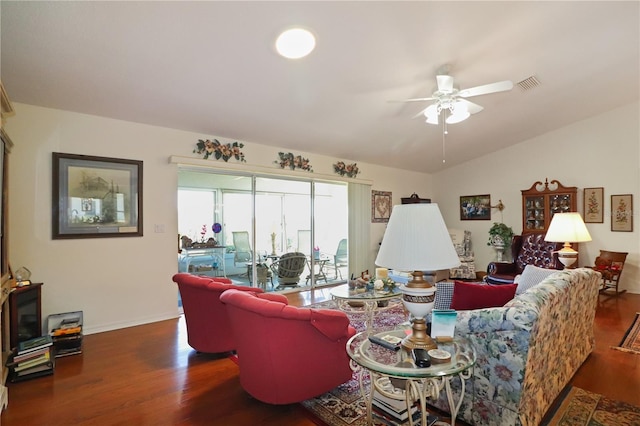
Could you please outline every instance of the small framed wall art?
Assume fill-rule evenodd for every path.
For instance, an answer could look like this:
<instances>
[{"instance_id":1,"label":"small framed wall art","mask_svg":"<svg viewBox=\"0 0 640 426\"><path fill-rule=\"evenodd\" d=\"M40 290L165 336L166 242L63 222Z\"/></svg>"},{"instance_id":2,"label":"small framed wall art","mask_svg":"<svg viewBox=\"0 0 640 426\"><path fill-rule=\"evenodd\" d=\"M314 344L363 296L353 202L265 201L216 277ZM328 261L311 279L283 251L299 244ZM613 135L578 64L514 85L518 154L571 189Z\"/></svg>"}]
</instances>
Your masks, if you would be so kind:
<instances>
[{"instance_id":1,"label":"small framed wall art","mask_svg":"<svg viewBox=\"0 0 640 426\"><path fill-rule=\"evenodd\" d=\"M491 209L490 194L483 195L461 196L460 199L460 220L491 220Z\"/></svg>"},{"instance_id":2,"label":"small framed wall art","mask_svg":"<svg viewBox=\"0 0 640 426\"><path fill-rule=\"evenodd\" d=\"M625 194L621 195L611 195L611 231L632 232L633 228L632 199L632 194Z\"/></svg>"},{"instance_id":3,"label":"small framed wall art","mask_svg":"<svg viewBox=\"0 0 640 426\"><path fill-rule=\"evenodd\" d=\"M142 161L59 153L53 152L52 223L52 239L115 237L143 236L142 219L142 188L143 166Z\"/></svg>"},{"instance_id":4,"label":"small framed wall art","mask_svg":"<svg viewBox=\"0 0 640 426\"><path fill-rule=\"evenodd\" d=\"M380 191L372 190L372 200L371 204L372 218L372 223L387 223L390 217L392 206L392 193L385 191Z\"/></svg>"},{"instance_id":5,"label":"small framed wall art","mask_svg":"<svg viewBox=\"0 0 640 426\"><path fill-rule=\"evenodd\" d=\"M604 188L600 187L596 187L594 188L584 188L583 200L584 204L584 223L604 223Z\"/></svg>"}]
</instances>

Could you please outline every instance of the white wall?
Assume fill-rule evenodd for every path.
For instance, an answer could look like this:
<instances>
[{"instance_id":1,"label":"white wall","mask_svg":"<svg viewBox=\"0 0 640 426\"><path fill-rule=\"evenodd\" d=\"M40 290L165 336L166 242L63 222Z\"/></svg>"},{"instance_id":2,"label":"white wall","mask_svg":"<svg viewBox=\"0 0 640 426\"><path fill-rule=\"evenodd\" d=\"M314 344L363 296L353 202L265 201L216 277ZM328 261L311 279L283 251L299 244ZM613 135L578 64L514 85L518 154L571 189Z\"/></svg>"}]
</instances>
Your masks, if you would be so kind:
<instances>
[{"instance_id":1,"label":"white wall","mask_svg":"<svg viewBox=\"0 0 640 426\"><path fill-rule=\"evenodd\" d=\"M594 241L580 244L580 266L592 265L600 249L629 252L621 280L621 286L631 292L640 293L640 224L638 212L640 193L640 157L639 104L635 103L560 129L441 172L434 175L435 194L448 226L472 231L477 270L485 270L488 263L495 259L495 253L486 243L490 226L495 221L502 221L513 228L517 234L522 231L522 210L521 191L530 188L535 181L557 180L565 186L578 186L578 211L583 213L583 188L604 187L605 215L604 224L586 224ZM492 210L492 221L460 221L458 208L460 195L490 194L493 206L501 199L506 207L503 213L503 221L498 210ZM611 232L610 196L616 194L633 194L633 232Z\"/></svg>"},{"instance_id":2,"label":"white wall","mask_svg":"<svg viewBox=\"0 0 640 426\"><path fill-rule=\"evenodd\" d=\"M26 266L33 272L33 282L43 282L43 320L50 314L78 310L83 310L86 334L171 318L177 316L177 289L170 279L177 270L177 165L168 163L170 155L200 157L192 152L198 139L212 136L15 103L16 115L8 119L5 129L15 144L10 157L9 184L10 197L9 224L9 260L13 268ZM58 240L51 240L52 152L58 152L143 160L144 164L143 191L144 237ZM394 205L415 191L422 197L432 197L432 179L430 175L358 163L362 172L359 178L373 181L372 189L392 192ZM253 165L278 169L276 163L278 149L242 140L245 144L246 166L249 170ZM341 159L301 152L293 152L309 158L315 173L333 174L332 164ZM378 244L384 232L385 224L372 224L369 249L372 269ZM154 233L154 224L164 225L165 233ZM223 143L232 141L218 138Z\"/></svg>"}]
</instances>

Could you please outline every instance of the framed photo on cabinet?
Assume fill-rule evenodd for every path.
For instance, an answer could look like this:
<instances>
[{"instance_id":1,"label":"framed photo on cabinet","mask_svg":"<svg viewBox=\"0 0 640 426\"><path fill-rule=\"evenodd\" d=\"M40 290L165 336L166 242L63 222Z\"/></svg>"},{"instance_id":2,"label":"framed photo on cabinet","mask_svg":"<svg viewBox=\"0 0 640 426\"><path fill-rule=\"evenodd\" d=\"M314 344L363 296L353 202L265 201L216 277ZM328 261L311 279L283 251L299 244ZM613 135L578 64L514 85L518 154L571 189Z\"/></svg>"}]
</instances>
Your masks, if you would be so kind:
<instances>
[{"instance_id":1,"label":"framed photo on cabinet","mask_svg":"<svg viewBox=\"0 0 640 426\"><path fill-rule=\"evenodd\" d=\"M632 199L632 194L625 194L621 195L611 195L611 231L632 232L633 228Z\"/></svg>"},{"instance_id":2,"label":"framed photo on cabinet","mask_svg":"<svg viewBox=\"0 0 640 426\"><path fill-rule=\"evenodd\" d=\"M59 239L142 236L142 187L143 161L60 153L53 152L52 223L52 239Z\"/></svg>"},{"instance_id":3,"label":"framed photo on cabinet","mask_svg":"<svg viewBox=\"0 0 640 426\"><path fill-rule=\"evenodd\" d=\"M604 223L604 188L600 187L594 188L584 188L583 200L584 202L584 223Z\"/></svg>"}]
</instances>

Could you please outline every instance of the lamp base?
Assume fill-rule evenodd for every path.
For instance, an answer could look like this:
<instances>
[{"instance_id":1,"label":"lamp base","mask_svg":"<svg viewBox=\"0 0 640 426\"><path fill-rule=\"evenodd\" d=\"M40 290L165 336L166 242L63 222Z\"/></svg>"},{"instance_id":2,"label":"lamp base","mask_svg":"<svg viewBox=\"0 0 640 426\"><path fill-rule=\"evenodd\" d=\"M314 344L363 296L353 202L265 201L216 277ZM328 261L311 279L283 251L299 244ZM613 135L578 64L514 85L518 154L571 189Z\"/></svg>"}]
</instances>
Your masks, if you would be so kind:
<instances>
[{"instance_id":1,"label":"lamp base","mask_svg":"<svg viewBox=\"0 0 640 426\"><path fill-rule=\"evenodd\" d=\"M565 243L562 249L557 252L558 256L558 260L565 266L565 269L569 269L572 264L576 261L578 256L578 252L572 248L569 243Z\"/></svg>"},{"instance_id":2,"label":"lamp base","mask_svg":"<svg viewBox=\"0 0 640 426\"><path fill-rule=\"evenodd\" d=\"M404 338L401 343L402 347L408 350L411 350L415 348L419 348L428 350L437 348L437 344L435 342L426 332L427 328L425 318L414 318L412 321L412 334Z\"/></svg>"}]
</instances>

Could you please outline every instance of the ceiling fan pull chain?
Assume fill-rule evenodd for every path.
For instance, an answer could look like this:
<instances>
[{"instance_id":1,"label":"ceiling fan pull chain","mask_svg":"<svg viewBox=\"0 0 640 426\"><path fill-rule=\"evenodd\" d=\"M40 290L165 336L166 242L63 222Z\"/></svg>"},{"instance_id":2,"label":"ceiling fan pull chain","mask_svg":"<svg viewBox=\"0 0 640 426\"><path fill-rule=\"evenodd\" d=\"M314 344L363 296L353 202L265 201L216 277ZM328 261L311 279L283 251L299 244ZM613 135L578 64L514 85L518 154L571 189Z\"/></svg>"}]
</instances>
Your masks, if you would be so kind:
<instances>
[{"instance_id":1,"label":"ceiling fan pull chain","mask_svg":"<svg viewBox=\"0 0 640 426\"><path fill-rule=\"evenodd\" d=\"M445 157L445 140L447 131L446 130L446 112L442 115L444 115L443 125L442 144L442 162L444 163L446 162Z\"/></svg>"}]
</instances>

